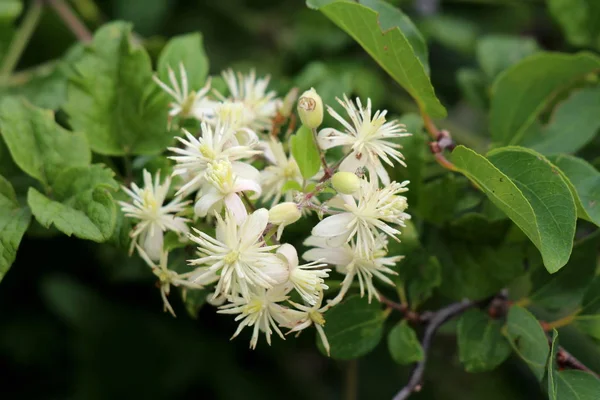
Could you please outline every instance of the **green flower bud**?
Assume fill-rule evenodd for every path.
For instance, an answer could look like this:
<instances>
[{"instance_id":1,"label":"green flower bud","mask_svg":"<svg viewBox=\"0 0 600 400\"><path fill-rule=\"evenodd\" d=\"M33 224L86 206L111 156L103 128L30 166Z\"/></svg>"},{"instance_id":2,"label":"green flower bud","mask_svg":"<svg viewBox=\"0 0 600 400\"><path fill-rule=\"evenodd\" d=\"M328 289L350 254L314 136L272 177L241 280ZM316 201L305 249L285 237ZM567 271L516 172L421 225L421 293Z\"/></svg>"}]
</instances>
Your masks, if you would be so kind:
<instances>
[{"instance_id":1,"label":"green flower bud","mask_svg":"<svg viewBox=\"0 0 600 400\"><path fill-rule=\"evenodd\" d=\"M298 97L298 88L292 88L287 94L284 99L279 110L279 112L283 117L287 118L291 115L293 107Z\"/></svg>"},{"instance_id":2,"label":"green flower bud","mask_svg":"<svg viewBox=\"0 0 600 400\"><path fill-rule=\"evenodd\" d=\"M318 128L321 124L323 120L323 103L321 98L317 93L313 87L309 90L304 92L299 99L297 108L299 116L303 124L309 128L312 129Z\"/></svg>"},{"instance_id":3,"label":"green flower bud","mask_svg":"<svg viewBox=\"0 0 600 400\"><path fill-rule=\"evenodd\" d=\"M349 172L338 172L333 175L331 180L333 188L340 193L345 194L351 194L355 192L359 189L360 185L360 178L353 173Z\"/></svg>"},{"instance_id":4,"label":"green flower bud","mask_svg":"<svg viewBox=\"0 0 600 400\"><path fill-rule=\"evenodd\" d=\"M281 225L283 224L288 225L293 223L299 220L301 216L301 213L296 204L292 202L285 202L272 207L269 211L269 222L275 225Z\"/></svg>"}]
</instances>

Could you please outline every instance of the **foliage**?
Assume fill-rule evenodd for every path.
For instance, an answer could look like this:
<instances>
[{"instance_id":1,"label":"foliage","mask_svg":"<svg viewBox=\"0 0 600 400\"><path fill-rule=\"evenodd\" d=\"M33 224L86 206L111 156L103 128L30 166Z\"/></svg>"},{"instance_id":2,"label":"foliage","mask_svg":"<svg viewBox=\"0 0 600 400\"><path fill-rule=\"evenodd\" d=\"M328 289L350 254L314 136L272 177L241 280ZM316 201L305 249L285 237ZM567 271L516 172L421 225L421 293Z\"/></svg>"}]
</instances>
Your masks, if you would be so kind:
<instances>
[{"instance_id":1,"label":"foliage","mask_svg":"<svg viewBox=\"0 0 600 400\"><path fill-rule=\"evenodd\" d=\"M181 0L171 9L167 0L137 1L111 9L90 1L8 1L0 3L0 316L0 354L15 365L36 364L40 371L59 371L55 352L42 362L35 349L47 347L50 339L37 337L38 324L57 338L76 331L79 341L61 339L92 366L92 354L113 354L102 329L141 352L132 370L146 371L140 364L161 364L148 387L132 393L103 383L97 366L83 372L80 385L57 394L96 397L153 395L153 388L170 399L199 388L188 383L202 371L214 397L278 398L283 389L292 398L331 398L336 386L319 378L323 367L335 382L345 376L347 388L375 398L503 398L596 399L600 390L600 281L598 255L600 239L600 54L599 6L592 0L550 0L517 5L435 4L427 11L420 2L373 0L310 0L295 6L264 0L255 8L238 1L200 6ZM227 342L232 319L220 314L238 314L235 336L249 337L260 358L251 358L283 380L265 378L262 369L246 378L238 344ZM298 94L313 87L327 109L318 130L302 125L297 112ZM177 323L160 314L151 282L155 281L166 312L181 315ZM330 185L337 170L355 174L340 184L348 193ZM66 27L59 40L43 37L59 25ZM470 381L473 392L467 395L456 377ZM317 337L304 333L292 344L292 334L313 328ZM228 380L199 361L200 357L229 376ZM28 303L42 315L27 320ZM29 387L14 397L37 396ZM13 346L14 338L24 336L25 347Z\"/></svg>"}]
</instances>

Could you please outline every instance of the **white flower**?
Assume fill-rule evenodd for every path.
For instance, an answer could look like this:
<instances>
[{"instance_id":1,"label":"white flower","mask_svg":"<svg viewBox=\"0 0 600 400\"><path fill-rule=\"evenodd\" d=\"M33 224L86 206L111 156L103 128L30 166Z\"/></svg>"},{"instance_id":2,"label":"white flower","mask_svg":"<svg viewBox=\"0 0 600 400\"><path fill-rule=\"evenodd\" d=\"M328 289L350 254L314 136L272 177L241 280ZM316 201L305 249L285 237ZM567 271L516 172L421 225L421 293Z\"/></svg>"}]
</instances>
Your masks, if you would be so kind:
<instances>
[{"instance_id":1,"label":"white flower","mask_svg":"<svg viewBox=\"0 0 600 400\"><path fill-rule=\"evenodd\" d=\"M346 244L340 247L330 247L318 237L310 236L303 244L314 247L303 254L303 258L308 261L323 261L335 266L337 271L346 275L342 283L340 293L329 304L333 305L341 301L353 282L355 277L358 277L361 298L367 291L369 302L374 295L378 299L377 292L373 284L373 276L387 284L394 286L394 282L384 274L397 275L397 273L390 268L403 259L403 256L397 256L387 257L387 240L385 235L380 234L376 237L372 252L368 256L358 251L354 243Z\"/></svg>"},{"instance_id":2,"label":"white flower","mask_svg":"<svg viewBox=\"0 0 600 400\"><path fill-rule=\"evenodd\" d=\"M319 292L317 301L311 306L302 305L291 301L288 302L298 309L296 310L289 310L286 312L286 316L289 322L281 325L291 329L288 333L296 332L300 333L301 331L314 325L319 335L323 345L328 355L330 355L330 346L323 328L326 322L323 314L333 305L329 304L322 307L323 292Z\"/></svg>"},{"instance_id":3,"label":"white flower","mask_svg":"<svg viewBox=\"0 0 600 400\"><path fill-rule=\"evenodd\" d=\"M152 260L159 260L163 247L163 232L169 230L181 234L187 234L188 230L186 223L187 219L175 216L175 214L183 211L188 203L183 201L179 197L175 197L170 203L163 205L170 187L171 179L167 177L161 186L160 181L160 176L157 172L153 184L151 174L144 169L143 173L144 185L143 190L133 182L130 189L123 186L123 190L134 200L132 204L121 201L119 203L126 217L132 218L139 221L130 235L133 239L132 248L139 241L142 247Z\"/></svg>"},{"instance_id":4,"label":"white flower","mask_svg":"<svg viewBox=\"0 0 600 400\"><path fill-rule=\"evenodd\" d=\"M287 309L277 303L284 301L288 298L281 290L259 288L250 293L249 298L239 297L229 298L231 303L220 307L218 313L227 314L238 314L235 320L240 322L237 329L231 339L235 338L246 326L253 327L253 331L250 343L250 348L254 350L258 342L259 332L263 332L269 345L271 344L271 334L275 331L281 338L286 340L277 324L287 322Z\"/></svg>"},{"instance_id":5,"label":"white flower","mask_svg":"<svg viewBox=\"0 0 600 400\"><path fill-rule=\"evenodd\" d=\"M244 75L238 72L237 75L230 69L223 72L222 75L228 87L230 94L229 99L217 92L216 95L224 101L228 100L241 103L246 107L247 111L246 127L254 131L262 132L269 131L272 125L272 120L276 115L281 103L280 99L276 98L276 93L273 91L266 91L270 78L268 77L257 79L254 69L248 75Z\"/></svg>"},{"instance_id":6,"label":"white flower","mask_svg":"<svg viewBox=\"0 0 600 400\"><path fill-rule=\"evenodd\" d=\"M181 83L180 85L173 70L168 66L169 79L172 87L163 82L155 75L153 79L160 87L174 99L170 104L170 108L169 115L171 118L179 115L182 117L192 117L200 120L205 116L210 114L215 102L208 99L207 95L210 90L211 80L207 79L205 86L198 91L189 91L187 75L183 63L180 63L179 67Z\"/></svg>"},{"instance_id":7,"label":"white flower","mask_svg":"<svg viewBox=\"0 0 600 400\"><path fill-rule=\"evenodd\" d=\"M340 209L347 211L326 218L317 224L312 230L312 235L324 238L329 246L337 247L349 241L356 236L357 249L361 254L366 255L372 252L375 246L375 238L379 229L399 242L397 237L401 232L388 224L392 224L404 227L406 219L410 219L410 215L404 212L408 206L406 198L398 194L408 190L405 186L410 182L406 181L402 183L393 182L383 188L378 188L375 181L368 182L363 180L357 193L358 201L352 196L340 194L338 198L342 203Z\"/></svg>"},{"instance_id":8,"label":"white flower","mask_svg":"<svg viewBox=\"0 0 600 400\"><path fill-rule=\"evenodd\" d=\"M261 187L256 181L238 176L234 174L232 164L228 161L222 160L210 163L207 167L205 178L208 184L202 191L194 207L195 214L200 217L205 217L209 212L214 211L219 212L224 204L227 209L232 213L239 225L247 218L247 210L242 200L238 194L245 191L251 191L260 196L261 191Z\"/></svg>"},{"instance_id":9,"label":"white flower","mask_svg":"<svg viewBox=\"0 0 600 400\"><path fill-rule=\"evenodd\" d=\"M296 162L292 156L287 157L283 148L283 144L270 136L268 142L263 142L265 145L265 158L272 164L264 168L260 173L260 181L263 188L263 197L265 201L271 201L271 206L277 204L283 195L282 190L285 184L289 181L294 181L301 185L303 181L302 175ZM293 197L292 191L287 191L285 198L286 201L291 201Z\"/></svg>"},{"instance_id":10,"label":"white flower","mask_svg":"<svg viewBox=\"0 0 600 400\"><path fill-rule=\"evenodd\" d=\"M313 305L317 302L321 292L329 287L323 282L329 275L330 269L321 269L327 265L321 262L325 260L315 260L307 264L299 265L298 255L296 250L291 244L282 244L276 252L285 259L289 269L289 282L293 287L301 296L306 303Z\"/></svg>"},{"instance_id":11,"label":"white flower","mask_svg":"<svg viewBox=\"0 0 600 400\"><path fill-rule=\"evenodd\" d=\"M194 229L198 236L190 235L190 239L198 244L198 252L200 258L188 261L192 265L205 265L196 270L196 279L202 281L205 277L217 273L221 273L215 292L215 297L220 294L236 296L240 294L246 299L250 299L252 287L270 288L275 285L287 282L289 274L285 265L272 251L279 246L265 246L262 236L268 221L268 211L264 209L259 209L247 217L242 225L238 226L233 217L228 212L224 219L217 215L216 239L211 237L205 233Z\"/></svg>"},{"instance_id":12,"label":"white flower","mask_svg":"<svg viewBox=\"0 0 600 400\"><path fill-rule=\"evenodd\" d=\"M204 287L197 283L190 282L188 279L191 273L180 274L168 268L168 252L165 251L161 252L160 261L158 265L151 259L141 247L137 246L138 252L142 258L150 267L154 275L158 277L161 296L164 306L164 311L168 311L175 317L175 313L168 300L171 285L177 287L181 286L192 289L201 289Z\"/></svg>"},{"instance_id":13,"label":"white flower","mask_svg":"<svg viewBox=\"0 0 600 400\"><path fill-rule=\"evenodd\" d=\"M177 163L174 169L173 176L179 175L186 178L186 182L176 194L187 194L199 188L204 181L204 177L208 164L216 161L225 160L233 163L234 168L247 168L238 165L237 160L248 158L261 153L262 151L255 149L258 140L255 136L250 138L247 143L242 145L238 143L233 131L227 127L219 125L213 129L209 124L201 123L201 135L198 139L184 129L186 138L175 137L186 147L180 148L173 147L168 149L178 155L168 157Z\"/></svg>"},{"instance_id":14,"label":"white flower","mask_svg":"<svg viewBox=\"0 0 600 400\"><path fill-rule=\"evenodd\" d=\"M350 124L328 105L327 109L328 113L342 124L345 129L344 132L329 128L321 130L318 135L320 148L327 149L339 146L351 146L352 151L341 164L339 170L350 172L355 172L362 167L366 167L372 177L378 176L385 185L390 184L390 178L380 160L393 167L392 159L404 166L403 156L398 150L401 146L388 140L411 135L404 130L404 125L400 124L395 121L386 122L387 110L375 112L372 117L371 112L371 102L368 98L366 108L363 107L359 98L356 99L356 105L344 95L344 101L336 100L344 107L353 124Z\"/></svg>"}]
</instances>

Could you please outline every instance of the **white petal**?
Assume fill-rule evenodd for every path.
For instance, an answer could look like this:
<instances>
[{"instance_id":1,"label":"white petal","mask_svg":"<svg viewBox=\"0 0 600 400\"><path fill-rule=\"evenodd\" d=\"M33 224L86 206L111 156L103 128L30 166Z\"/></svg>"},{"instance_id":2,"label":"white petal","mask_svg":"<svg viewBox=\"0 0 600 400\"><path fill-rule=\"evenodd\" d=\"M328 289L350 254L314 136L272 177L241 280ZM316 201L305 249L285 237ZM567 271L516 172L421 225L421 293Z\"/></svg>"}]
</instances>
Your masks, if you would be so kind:
<instances>
[{"instance_id":1,"label":"white petal","mask_svg":"<svg viewBox=\"0 0 600 400\"><path fill-rule=\"evenodd\" d=\"M227 209L232 213L235 218L237 225L241 225L245 221L248 214L244 204L240 197L237 194L233 193L228 195L224 198L224 202Z\"/></svg>"},{"instance_id":2,"label":"white petal","mask_svg":"<svg viewBox=\"0 0 600 400\"><path fill-rule=\"evenodd\" d=\"M291 270L297 267L299 263L298 259L298 255L295 247L290 244L286 243L280 246L277 250L277 254L283 256L289 265L289 269Z\"/></svg>"},{"instance_id":3,"label":"white petal","mask_svg":"<svg viewBox=\"0 0 600 400\"><path fill-rule=\"evenodd\" d=\"M275 257L269 257L271 262L266 263L260 270L275 281L275 285L279 285L284 283L288 281L289 275L289 271L286 265L279 258ZM277 262L273 261L277 260Z\"/></svg>"},{"instance_id":4,"label":"white petal","mask_svg":"<svg viewBox=\"0 0 600 400\"><path fill-rule=\"evenodd\" d=\"M353 220L355 216L351 213L342 213L336 215L330 216L326 218L317 224L312 230L312 235L316 236L325 237L332 237L342 235L350 230L349 225Z\"/></svg>"},{"instance_id":5,"label":"white petal","mask_svg":"<svg viewBox=\"0 0 600 400\"><path fill-rule=\"evenodd\" d=\"M366 157L364 156L359 159L356 157L356 153L354 151L345 158L340 165L339 169L340 171L356 173L359 169L365 166Z\"/></svg>"},{"instance_id":6,"label":"white petal","mask_svg":"<svg viewBox=\"0 0 600 400\"><path fill-rule=\"evenodd\" d=\"M266 208L262 208L255 211L250 215L247 218L240 228L240 236L242 245L250 245L256 242L262 234L268 222L268 212Z\"/></svg>"},{"instance_id":7,"label":"white petal","mask_svg":"<svg viewBox=\"0 0 600 400\"><path fill-rule=\"evenodd\" d=\"M247 191L251 191L258 195L260 195L262 191L262 190L261 186L257 183L257 181L246 179L241 178L237 178L235 182L234 191L237 192Z\"/></svg>"},{"instance_id":8,"label":"white petal","mask_svg":"<svg viewBox=\"0 0 600 400\"><path fill-rule=\"evenodd\" d=\"M330 249L314 248L309 250L305 252L302 256L305 260L310 261L315 261L319 260L324 259L326 263L333 265L347 265L351 262L353 258L351 253L344 246L339 248L328 248Z\"/></svg>"},{"instance_id":9,"label":"white petal","mask_svg":"<svg viewBox=\"0 0 600 400\"><path fill-rule=\"evenodd\" d=\"M197 216L201 217L205 217L214 205L219 201L223 199L222 194L216 191L209 191L209 192L201 196L194 206L194 211Z\"/></svg>"},{"instance_id":10,"label":"white petal","mask_svg":"<svg viewBox=\"0 0 600 400\"><path fill-rule=\"evenodd\" d=\"M158 227L154 227L154 229L150 229L145 233L145 237L143 239L142 247L150 259L154 261L159 261L163 248L163 232Z\"/></svg>"},{"instance_id":11,"label":"white petal","mask_svg":"<svg viewBox=\"0 0 600 400\"><path fill-rule=\"evenodd\" d=\"M260 174L258 170L250 164L243 162L237 161L231 162L232 170L238 177L251 180L258 181L260 178Z\"/></svg>"}]
</instances>

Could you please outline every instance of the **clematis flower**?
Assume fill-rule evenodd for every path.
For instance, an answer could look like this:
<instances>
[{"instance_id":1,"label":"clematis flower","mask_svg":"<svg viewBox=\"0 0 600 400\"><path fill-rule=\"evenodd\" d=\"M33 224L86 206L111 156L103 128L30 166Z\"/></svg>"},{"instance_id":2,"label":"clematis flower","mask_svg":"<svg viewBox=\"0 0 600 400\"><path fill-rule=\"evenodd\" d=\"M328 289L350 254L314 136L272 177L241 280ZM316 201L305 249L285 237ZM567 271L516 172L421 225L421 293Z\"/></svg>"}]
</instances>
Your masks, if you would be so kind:
<instances>
[{"instance_id":1,"label":"clematis flower","mask_svg":"<svg viewBox=\"0 0 600 400\"><path fill-rule=\"evenodd\" d=\"M399 241L397 237L401 232L389 224L405 227L405 220L410 219L410 215L404 212L408 206L406 197L398 195L409 190L405 186L410 182L406 181L402 183L393 182L383 188L378 188L374 180L368 182L363 180L359 189L356 194L357 200L351 195L340 194L338 198L341 208L344 212L325 218L312 229L312 235L325 239L328 246L338 247L356 237L356 243L357 249L361 254L366 255L372 252L375 246L375 240L378 231L382 231L389 236Z\"/></svg>"},{"instance_id":2,"label":"clematis flower","mask_svg":"<svg viewBox=\"0 0 600 400\"><path fill-rule=\"evenodd\" d=\"M171 315L176 316L174 311L168 300L171 286L179 287L180 286L192 289L201 289L204 287L198 283L190 282L188 279L191 273L180 274L168 268L168 252L164 251L161 252L160 260L157 265L140 246L136 246L141 257L151 269L154 274L159 279L158 284L163 302L164 306L164 312L168 311Z\"/></svg>"},{"instance_id":3,"label":"clematis flower","mask_svg":"<svg viewBox=\"0 0 600 400\"><path fill-rule=\"evenodd\" d=\"M259 196L261 192L261 187L256 181L237 176L233 172L233 166L229 161L221 160L208 164L205 176L207 183L206 190L201 192L197 201L194 207L195 214L200 217L204 217L210 212L215 211L219 212L224 204L227 209L235 217L237 224L242 224L247 216L247 210L242 200L238 194L245 191L250 191Z\"/></svg>"},{"instance_id":4,"label":"clematis flower","mask_svg":"<svg viewBox=\"0 0 600 400\"><path fill-rule=\"evenodd\" d=\"M323 296L323 292L321 291L315 303L308 306L289 301L296 309L286 311L286 317L288 320L287 324L281 325L291 329L287 334L294 332L298 334L311 326L314 326L318 333L322 343L328 355L330 355L330 346L323 327L325 325L326 321L323 315L331 306L331 304L322 307Z\"/></svg>"},{"instance_id":5,"label":"clematis flower","mask_svg":"<svg viewBox=\"0 0 600 400\"><path fill-rule=\"evenodd\" d=\"M216 103L208 99L207 95L211 88L211 80L207 79L205 86L198 91L189 91L187 74L183 63L179 63L179 69L181 84L179 83L175 74L171 67L168 67L168 74L171 87L160 80L157 76L153 76L154 81L168 94L175 100L170 103L169 117L172 118L176 116L180 116L185 118L190 117L200 120L206 116L211 114L212 109Z\"/></svg>"},{"instance_id":6,"label":"clematis flower","mask_svg":"<svg viewBox=\"0 0 600 400\"><path fill-rule=\"evenodd\" d=\"M263 189L263 197L266 202L271 201L271 206L277 204L284 196L286 201L291 201L293 196L292 191L288 191L285 195L282 192L284 185L289 181L294 181L301 185L303 181L301 173L297 164L292 155L286 156L282 143L274 138L270 137L267 142L262 142L265 148L264 155L267 160L271 165L264 168L260 173L260 182Z\"/></svg>"},{"instance_id":7,"label":"clematis flower","mask_svg":"<svg viewBox=\"0 0 600 400\"><path fill-rule=\"evenodd\" d=\"M394 282L386 275L398 275L391 268L404 258L403 256L387 257L387 240L385 235L379 234L376 238L372 249L372 253L368 255L361 253L353 243L348 243L340 247L330 247L318 237L310 236L303 244L315 247L302 254L305 260L314 262L318 260L336 266L336 271L345 275L339 294L328 305L333 306L342 300L355 278L358 278L361 298L367 292L369 303L374 295L378 299L377 292L373 283L373 276L389 285L395 286Z\"/></svg>"},{"instance_id":8,"label":"clematis flower","mask_svg":"<svg viewBox=\"0 0 600 400\"><path fill-rule=\"evenodd\" d=\"M131 198L133 203L118 201L125 216L137 220L137 224L130 235L132 237L131 252L137 243L141 242L141 248L148 254L149 258L156 261L160 258L163 248L163 236L165 231L172 231L178 234L187 234L189 230L186 224L188 220L174 215L185 210L185 206L190 203L176 196L169 204L163 205L170 187L171 179L167 177L162 185L160 181L160 176L158 172L153 181L150 173L144 169L143 173L144 187L140 188L133 182L131 188L121 187Z\"/></svg>"},{"instance_id":9,"label":"clematis flower","mask_svg":"<svg viewBox=\"0 0 600 400\"><path fill-rule=\"evenodd\" d=\"M320 294L329 287L323 282L329 275L330 269L322 269L326 266L323 259L314 260L307 264L299 265L298 255L296 250L291 244L283 244L277 249L277 254L284 258L289 269L289 282L293 288L298 292L306 303L313 305L317 303Z\"/></svg>"},{"instance_id":10,"label":"clematis flower","mask_svg":"<svg viewBox=\"0 0 600 400\"><path fill-rule=\"evenodd\" d=\"M270 289L258 288L251 292L249 298L237 296L229 299L230 303L220 307L218 313L225 314L238 314L235 320L240 322L237 329L231 339L236 338L245 327L253 327L253 331L250 342L250 348L255 350L258 340L260 331L264 333L268 344L271 345L271 336L274 331L285 341L285 338L278 326L278 323L287 322L287 309L277 303L286 301L287 297L280 289Z\"/></svg>"},{"instance_id":11,"label":"clematis flower","mask_svg":"<svg viewBox=\"0 0 600 400\"><path fill-rule=\"evenodd\" d=\"M208 276L215 274L220 274L214 297L222 294L226 296L236 296L240 295L248 301L252 295L252 288L257 287L267 289L287 281L289 276L289 272L283 261L271 252L279 246L266 246L262 236L268 222L268 211L264 209L259 209L247 217L245 221L239 226L230 212L227 212L224 219L217 214L216 239L194 228L195 235L190 235L190 239L198 245L198 259L189 260L190 265L198 266L195 275L195 281L202 281Z\"/></svg>"},{"instance_id":12,"label":"clematis flower","mask_svg":"<svg viewBox=\"0 0 600 400\"><path fill-rule=\"evenodd\" d=\"M242 159L249 158L262 152L256 148L258 140L252 135L245 145L239 144L234 136L234 132L226 126L219 125L213 129L208 123L201 123L201 136L197 138L187 131L183 129L186 139L178 137L175 138L186 147L182 148L172 147L168 149L177 155L169 157L177 163L174 169L173 175L185 178L185 184L178 190L177 195L187 194L199 189L204 180L208 164L223 160L231 162L234 169L247 169L246 164L235 162Z\"/></svg>"},{"instance_id":13,"label":"clematis flower","mask_svg":"<svg viewBox=\"0 0 600 400\"><path fill-rule=\"evenodd\" d=\"M390 178L381 161L382 160L390 166L394 166L393 161L405 166L401 152L396 150L402 146L389 140L412 135L406 132L405 126L394 121L386 122L387 110L377 111L372 115L370 98L367 102L367 106L363 108L360 99L356 97L356 105L344 95L344 100L337 99L349 116L351 123L348 122L332 108L328 106L327 110L330 115L342 124L345 130L341 131L331 128L322 129L317 136L322 149L327 149L339 146L350 146L352 150L340 165L339 170L354 173L359 169L366 168L372 178L379 177L384 185L390 184Z\"/></svg>"},{"instance_id":14,"label":"clematis flower","mask_svg":"<svg viewBox=\"0 0 600 400\"><path fill-rule=\"evenodd\" d=\"M276 115L281 103L280 99L276 98L276 92L267 90L270 77L266 77L257 79L254 69L248 74L235 73L230 68L222 73L222 75L229 89L229 97L224 96L218 92L215 94L224 102L229 101L243 104L246 109L245 113L246 117L245 123L246 127L256 132L264 132L271 130L272 120Z\"/></svg>"}]
</instances>

